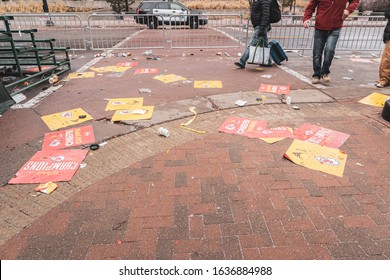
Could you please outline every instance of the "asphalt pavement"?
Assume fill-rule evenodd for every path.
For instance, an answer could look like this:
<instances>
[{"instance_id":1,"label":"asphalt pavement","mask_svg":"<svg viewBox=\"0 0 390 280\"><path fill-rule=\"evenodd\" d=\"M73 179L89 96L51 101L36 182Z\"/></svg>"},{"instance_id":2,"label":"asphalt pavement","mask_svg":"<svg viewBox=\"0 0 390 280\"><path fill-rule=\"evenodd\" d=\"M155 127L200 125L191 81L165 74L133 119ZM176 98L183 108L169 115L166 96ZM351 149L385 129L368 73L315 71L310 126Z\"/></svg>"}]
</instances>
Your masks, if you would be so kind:
<instances>
[{"instance_id":1,"label":"asphalt pavement","mask_svg":"<svg viewBox=\"0 0 390 280\"><path fill-rule=\"evenodd\" d=\"M390 259L390 206L389 123L381 117L381 108L358 103L360 99L374 92L390 94L389 88L377 89L374 85L378 75L379 60L372 54L341 54L332 64L331 83L315 85L310 84L311 70L311 53L289 52L289 59L280 66L264 67L249 64L246 69L238 69L233 65L242 49L214 50L168 50L160 49L145 57L144 50L132 51L129 57L113 55L94 57L98 52L80 52L72 62L73 71L89 72L91 67L104 67L126 62L138 62L124 73L96 73L94 78L61 80L56 90L39 88L25 94L26 98L0 117L1 136L0 243L0 259ZM40 117L80 107L94 118L85 124L93 125L96 142L104 145L95 151L89 151L84 161L85 166L79 169L70 181L58 182L59 188L49 195L34 192L36 184L8 185L8 181L42 146L44 134L51 131ZM349 154L343 178L299 166L282 157L291 143L290 138L271 145L260 140L218 132L218 128L228 116L267 120L270 126L289 126L295 128L304 123L310 123L349 134L350 138L339 148ZM140 121L111 122L112 111L105 111L108 98L143 97L144 105L155 106L152 119ZM259 92L260 84L289 85L292 104L284 104L278 94ZM185 80L167 83L153 79L158 75L179 75ZM219 81L223 87L195 88L195 81ZM181 125L194 117L189 107L195 107L197 115L187 130ZM162 126L170 131L170 137L160 137L157 129ZM247 101L245 106L236 106L236 100ZM141 94L140 88L149 88L151 93Z\"/></svg>"}]
</instances>

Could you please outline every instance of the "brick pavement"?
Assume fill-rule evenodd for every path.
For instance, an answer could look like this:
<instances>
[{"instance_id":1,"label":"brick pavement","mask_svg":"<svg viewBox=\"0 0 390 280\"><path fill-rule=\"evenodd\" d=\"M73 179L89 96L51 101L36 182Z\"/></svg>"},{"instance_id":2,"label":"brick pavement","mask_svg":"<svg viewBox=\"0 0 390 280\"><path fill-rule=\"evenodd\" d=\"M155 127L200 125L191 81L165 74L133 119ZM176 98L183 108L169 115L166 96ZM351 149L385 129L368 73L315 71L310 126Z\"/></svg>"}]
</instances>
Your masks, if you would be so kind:
<instances>
[{"instance_id":1,"label":"brick pavement","mask_svg":"<svg viewBox=\"0 0 390 280\"><path fill-rule=\"evenodd\" d=\"M282 104L243 107L200 114L191 126L209 133L200 135L180 128L181 119L163 124L172 132L169 138L158 137L155 126L112 139L109 144L88 156L86 168L80 170L74 179L49 196L39 196L34 202L58 205L0 246L0 259L241 259L390 259L390 205L389 124L381 119L378 109L359 104L354 100L345 100L338 103L318 103L300 104L301 110L296 111ZM229 115L268 120L270 126L286 125L295 127L305 122L310 122L352 135L341 148L349 155L344 174L341 178L301 167L282 157L291 141L287 139L271 145L259 140L216 132L219 125ZM87 188L80 188L86 175L95 178L95 182ZM61 193L67 189L68 194Z\"/></svg>"}]
</instances>

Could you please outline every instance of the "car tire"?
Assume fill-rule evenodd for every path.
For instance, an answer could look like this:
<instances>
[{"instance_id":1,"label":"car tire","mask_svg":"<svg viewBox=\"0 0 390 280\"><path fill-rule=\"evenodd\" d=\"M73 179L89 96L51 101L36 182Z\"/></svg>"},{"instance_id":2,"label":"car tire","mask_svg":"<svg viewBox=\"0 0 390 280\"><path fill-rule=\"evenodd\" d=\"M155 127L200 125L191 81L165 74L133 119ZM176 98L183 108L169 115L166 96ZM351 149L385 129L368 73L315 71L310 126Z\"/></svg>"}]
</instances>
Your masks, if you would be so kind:
<instances>
[{"instance_id":1,"label":"car tire","mask_svg":"<svg viewBox=\"0 0 390 280\"><path fill-rule=\"evenodd\" d=\"M198 29L199 27L199 22L197 17L191 17L189 20L189 25L190 29Z\"/></svg>"},{"instance_id":2,"label":"car tire","mask_svg":"<svg viewBox=\"0 0 390 280\"><path fill-rule=\"evenodd\" d=\"M151 29L157 29L158 27L158 22L157 18L154 17L150 19L148 23L148 28Z\"/></svg>"}]
</instances>

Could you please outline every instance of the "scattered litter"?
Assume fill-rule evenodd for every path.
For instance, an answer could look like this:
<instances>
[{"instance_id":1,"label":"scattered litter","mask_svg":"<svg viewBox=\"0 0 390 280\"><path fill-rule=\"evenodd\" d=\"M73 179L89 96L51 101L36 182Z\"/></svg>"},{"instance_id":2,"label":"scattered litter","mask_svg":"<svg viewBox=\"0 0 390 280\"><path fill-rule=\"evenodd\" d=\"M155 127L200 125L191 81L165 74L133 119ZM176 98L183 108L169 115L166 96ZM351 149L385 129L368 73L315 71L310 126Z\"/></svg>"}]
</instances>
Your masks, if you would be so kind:
<instances>
[{"instance_id":1,"label":"scattered litter","mask_svg":"<svg viewBox=\"0 0 390 280\"><path fill-rule=\"evenodd\" d=\"M94 56L95 58L103 56L100 54L95 54Z\"/></svg>"},{"instance_id":2,"label":"scattered litter","mask_svg":"<svg viewBox=\"0 0 390 280\"><path fill-rule=\"evenodd\" d=\"M118 52L117 57L126 57L129 55L126 53L119 53Z\"/></svg>"},{"instance_id":3,"label":"scattered litter","mask_svg":"<svg viewBox=\"0 0 390 280\"><path fill-rule=\"evenodd\" d=\"M224 52L225 56L230 57L230 55L226 52Z\"/></svg>"},{"instance_id":4,"label":"scattered litter","mask_svg":"<svg viewBox=\"0 0 390 280\"><path fill-rule=\"evenodd\" d=\"M261 76L261 77L270 79L271 77L272 79L272 75L268 74L264 75Z\"/></svg>"},{"instance_id":5,"label":"scattered litter","mask_svg":"<svg viewBox=\"0 0 390 280\"><path fill-rule=\"evenodd\" d=\"M351 77L342 77L342 79L347 80L353 80L353 78Z\"/></svg>"},{"instance_id":6,"label":"scattered litter","mask_svg":"<svg viewBox=\"0 0 390 280\"><path fill-rule=\"evenodd\" d=\"M379 56L376 54L371 54L372 57L378 58Z\"/></svg>"},{"instance_id":7,"label":"scattered litter","mask_svg":"<svg viewBox=\"0 0 390 280\"><path fill-rule=\"evenodd\" d=\"M78 57L79 56L75 55L70 54L69 57L71 60L72 60Z\"/></svg>"},{"instance_id":8,"label":"scattered litter","mask_svg":"<svg viewBox=\"0 0 390 280\"><path fill-rule=\"evenodd\" d=\"M289 96L284 95L286 94L282 94L281 99L281 101L282 103L290 105L292 101L291 97Z\"/></svg>"},{"instance_id":9,"label":"scattered litter","mask_svg":"<svg viewBox=\"0 0 390 280\"><path fill-rule=\"evenodd\" d=\"M100 143L99 146L102 147L108 144L106 143L108 142L102 142L104 143Z\"/></svg>"},{"instance_id":10,"label":"scattered litter","mask_svg":"<svg viewBox=\"0 0 390 280\"><path fill-rule=\"evenodd\" d=\"M340 59L342 57L338 56L334 56L335 59Z\"/></svg>"},{"instance_id":11,"label":"scattered litter","mask_svg":"<svg viewBox=\"0 0 390 280\"><path fill-rule=\"evenodd\" d=\"M261 95L261 97L257 98L256 97L256 101L261 102L261 105L264 105L265 99L266 101L266 96L265 95Z\"/></svg>"},{"instance_id":12,"label":"scattered litter","mask_svg":"<svg viewBox=\"0 0 390 280\"><path fill-rule=\"evenodd\" d=\"M157 57L148 57L145 59L150 60L161 60L161 58Z\"/></svg>"},{"instance_id":13,"label":"scattered litter","mask_svg":"<svg viewBox=\"0 0 390 280\"><path fill-rule=\"evenodd\" d=\"M168 131L169 130L163 127L160 127L158 130L159 135L166 137L169 137L170 136L170 132Z\"/></svg>"},{"instance_id":14,"label":"scattered litter","mask_svg":"<svg viewBox=\"0 0 390 280\"><path fill-rule=\"evenodd\" d=\"M185 57L187 55L184 53L182 53L182 57Z\"/></svg>"},{"instance_id":15,"label":"scattered litter","mask_svg":"<svg viewBox=\"0 0 390 280\"><path fill-rule=\"evenodd\" d=\"M86 167L88 165L85 163L81 163L80 166L81 169Z\"/></svg>"},{"instance_id":16,"label":"scattered litter","mask_svg":"<svg viewBox=\"0 0 390 280\"><path fill-rule=\"evenodd\" d=\"M234 103L238 106L244 106L247 102L248 101L238 100Z\"/></svg>"},{"instance_id":17,"label":"scattered litter","mask_svg":"<svg viewBox=\"0 0 390 280\"><path fill-rule=\"evenodd\" d=\"M24 94L18 93L20 94L17 94L12 97L15 102L18 103L19 103L27 98Z\"/></svg>"},{"instance_id":18,"label":"scattered litter","mask_svg":"<svg viewBox=\"0 0 390 280\"><path fill-rule=\"evenodd\" d=\"M355 71L353 70L349 70L347 71L353 73Z\"/></svg>"},{"instance_id":19,"label":"scattered litter","mask_svg":"<svg viewBox=\"0 0 390 280\"><path fill-rule=\"evenodd\" d=\"M360 163L356 163L356 165L360 166L364 166L364 165Z\"/></svg>"},{"instance_id":20,"label":"scattered litter","mask_svg":"<svg viewBox=\"0 0 390 280\"><path fill-rule=\"evenodd\" d=\"M51 182L41 184L37 187L35 189L36 192L46 193L47 194L51 194L54 190L58 188L58 186L57 184L50 181Z\"/></svg>"},{"instance_id":21,"label":"scattered litter","mask_svg":"<svg viewBox=\"0 0 390 280\"><path fill-rule=\"evenodd\" d=\"M194 129L187 127L189 125L194 121L197 116L196 108L194 107L190 107L189 110L195 115L192 118L185 123L182 123L180 124L183 129L187 129L187 130L200 134L204 134L208 132Z\"/></svg>"},{"instance_id":22,"label":"scattered litter","mask_svg":"<svg viewBox=\"0 0 390 280\"><path fill-rule=\"evenodd\" d=\"M152 50L147 50L149 51L145 51L142 55L149 56L147 55L152 55L153 54Z\"/></svg>"},{"instance_id":23,"label":"scattered litter","mask_svg":"<svg viewBox=\"0 0 390 280\"><path fill-rule=\"evenodd\" d=\"M140 88L139 91L139 93L144 94L152 93L150 92L152 91L148 88Z\"/></svg>"},{"instance_id":24,"label":"scattered litter","mask_svg":"<svg viewBox=\"0 0 390 280\"><path fill-rule=\"evenodd\" d=\"M216 55L221 56L222 54L222 52L217 52Z\"/></svg>"},{"instance_id":25,"label":"scattered litter","mask_svg":"<svg viewBox=\"0 0 390 280\"><path fill-rule=\"evenodd\" d=\"M184 84L190 84L193 82L190 80L185 80L181 82Z\"/></svg>"},{"instance_id":26,"label":"scattered litter","mask_svg":"<svg viewBox=\"0 0 390 280\"><path fill-rule=\"evenodd\" d=\"M241 57L242 54L241 53L237 53L237 56L240 57Z\"/></svg>"},{"instance_id":27,"label":"scattered litter","mask_svg":"<svg viewBox=\"0 0 390 280\"><path fill-rule=\"evenodd\" d=\"M89 147L89 149L93 151L99 149L100 148L99 144L91 144Z\"/></svg>"},{"instance_id":28,"label":"scattered litter","mask_svg":"<svg viewBox=\"0 0 390 280\"><path fill-rule=\"evenodd\" d=\"M295 110L300 110L300 107L298 106L293 106L292 108Z\"/></svg>"}]
</instances>

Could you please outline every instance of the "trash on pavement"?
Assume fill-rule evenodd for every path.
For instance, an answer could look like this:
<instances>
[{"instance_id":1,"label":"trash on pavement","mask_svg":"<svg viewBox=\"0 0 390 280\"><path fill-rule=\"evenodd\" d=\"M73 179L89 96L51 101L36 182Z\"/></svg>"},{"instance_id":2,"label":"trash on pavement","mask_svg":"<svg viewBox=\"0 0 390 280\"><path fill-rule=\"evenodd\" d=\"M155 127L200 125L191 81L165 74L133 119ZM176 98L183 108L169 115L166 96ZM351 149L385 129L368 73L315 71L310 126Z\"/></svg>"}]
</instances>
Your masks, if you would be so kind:
<instances>
[{"instance_id":1,"label":"trash on pavement","mask_svg":"<svg viewBox=\"0 0 390 280\"><path fill-rule=\"evenodd\" d=\"M278 94L289 94L290 90L290 85L279 85L265 84L261 84L258 91L261 92L266 92Z\"/></svg>"},{"instance_id":2,"label":"trash on pavement","mask_svg":"<svg viewBox=\"0 0 390 280\"><path fill-rule=\"evenodd\" d=\"M248 101L241 100L237 100L235 103L235 105L240 106L244 106L247 102Z\"/></svg>"},{"instance_id":3,"label":"trash on pavement","mask_svg":"<svg viewBox=\"0 0 390 280\"><path fill-rule=\"evenodd\" d=\"M158 132L160 136L169 137L170 135L170 133L168 129L163 127L160 127L158 130Z\"/></svg>"},{"instance_id":4,"label":"trash on pavement","mask_svg":"<svg viewBox=\"0 0 390 280\"><path fill-rule=\"evenodd\" d=\"M58 131L46 133L45 134L42 147L42 150L54 150L63 149L71 147L83 145L95 142L93 127L90 125L85 126Z\"/></svg>"},{"instance_id":5,"label":"trash on pavement","mask_svg":"<svg viewBox=\"0 0 390 280\"><path fill-rule=\"evenodd\" d=\"M293 106L292 108L295 110L300 110L300 107L298 106Z\"/></svg>"},{"instance_id":6,"label":"trash on pavement","mask_svg":"<svg viewBox=\"0 0 390 280\"><path fill-rule=\"evenodd\" d=\"M283 156L296 164L315 170L334 175L342 178L347 158L347 154L341 150L303 141L298 140L294 140L293 142Z\"/></svg>"},{"instance_id":7,"label":"trash on pavement","mask_svg":"<svg viewBox=\"0 0 390 280\"><path fill-rule=\"evenodd\" d=\"M49 78L49 82L50 84L54 84L58 82L59 78L57 75L54 75Z\"/></svg>"},{"instance_id":8,"label":"trash on pavement","mask_svg":"<svg viewBox=\"0 0 390 280\"><path fill-rule=\"evenodd\" d=\"M154 54L153 53L153 51L152 50L148 50L143 53L141 54L145 56L146 56Z\"/></svg>"},{"instance_id":9,"label":"trash on pavement","mask_svg":"<svg viewBox=\"0 0 390 280\"><path fill-rule=\"evenodd\" d=\"M390 122L390 99L388 99L388 101L387 99L383 108L381 116L382 116L382 118L389 122Z\"/></svg>"},{"instance_id":10,"label":"trash on pavement","mask_svg":"<svg viewBox=\"0 0 390 280\"><path fill-rule=\"evenodd\" d=\"M35 191L38 192L49 194L51 194L54 190L58 188L58 185L56 183L50 182L45 183L41 184L35 188Z\"/></svg>"},{"instance_id":11,"label":"trash on pavement","mask_svg":"<svg viewBox=\"0 0 390 280\"><path fill-rule=\"evenodd\" d=\"M196 108L194 107L190 107L189 110L195 115L192 118L185 123L182 123L180 124L183 129L187 129L187 130L200 134L204 134L208 132L206 131L193 129L188 127L188 125L189 125L194 121L197 116Z\"/></svg>"},{"instance_id":12,"label":"trash on pavement","mask_svg":"<svg viewBox=\"0 0 390 280\"><path fill-rule=\"evenodd\" d=\"M230 55L226 52L224 52L225 56L230 57Z\"/></svg>"},{"instance_id":13,"label":"trash on pavement","mask_svg":"<svg viewBox=\"0 0 390 280\"><path fill-rule=\"evenodd\" d=\"M353 80L353 78L351 77L342 77L342 79L347 80Z\"/></svg>"},{"instance_id":14,"label":"trash on pavement","mask_svg":"<svg viewBox=\"0 0 390 280\"><path fill-rule=\"evenodd\" d=\"M384 107L386 100L390 98L390 96L375 92L372 93L359 101L358 102L363 104L380 107Z\"/></svg>"},{"instance_id":15,"label":"trash on pavement","mask_svg":"<svg viewBox=\"0 0 390 280\"><path fill-rule=\"evenodd\" d=\"M150 92L152 91L148 88L140 88L139 91L139 93L144 94L152 93Z\"/></svg>"},{"instance_id":16,"label":"trash on pavement","mask_svg":"<svg viewBox=\"0 0 390 280\"><path fill-rule=\"evenodd\" d=\"M74 109L49 115L42 116L41 118L46 124L49 128L51 130L57 130L57 129L77 124L91 120L93 120L93 117L91 116L81 108L78 108ZM83 116L84 114L85 116L84 118L80 118L79 116Z\"/></svg>"}]
</instances>

